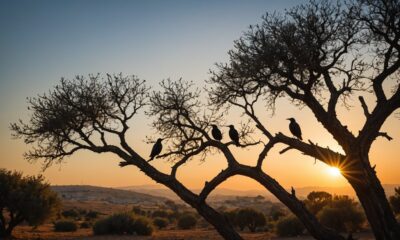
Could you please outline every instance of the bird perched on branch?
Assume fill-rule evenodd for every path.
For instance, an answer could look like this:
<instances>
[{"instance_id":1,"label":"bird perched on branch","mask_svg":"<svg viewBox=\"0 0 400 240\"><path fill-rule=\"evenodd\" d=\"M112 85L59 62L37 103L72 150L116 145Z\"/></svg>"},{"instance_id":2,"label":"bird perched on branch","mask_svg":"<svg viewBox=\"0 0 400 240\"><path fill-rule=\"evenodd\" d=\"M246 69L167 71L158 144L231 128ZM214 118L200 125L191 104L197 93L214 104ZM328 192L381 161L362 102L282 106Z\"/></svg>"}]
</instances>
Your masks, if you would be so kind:
<instances>
[{"instance_id":1,"label":"bird perched on branch","mask_svg":"<svg viewBox=\"0 0 400 240\"><path fill-rule=\"evenodd\" d=\"M289 119L286 119L290 121L289 128L292 134L299 139L302 140L302 134L301 129L299 125L294 118L287 118Z\"/></svg>"},{"instance_id":2,"label":"bird perched on branch","mask_svg":"<svg viewBox=\"0 0 400 240\"><path fill-rule=\"evenodd\" d=\"M215 124L210 125L212 126L212 130L211 133L214 139L218 141L220 141L222 138L222 134L221 132Z\"/></svg>"},{"instance_id":3,"label":"bird perched on branch","mask_svg":"<svg viewBox=\"0 0 400 240\"><path fill-rule=\"evenodd\" d=\"M231 139L236 145L236 146L240 146L239 141L239 134L237 130L235 129L233 125L229 125L228 127L230 128L229 131L229 135Z\"/></svg>"},{"instance_id":4,"label":"bird perched on branch","mask_svg":"<svg viewBox=\"0 0 400 240\"><path fill-rule=\"evenodd\" d=\"M162 138L158 138L156 142L153 146L150 156L150 160L149 158L148 162L152 161L155 157L161 153L162 149L162 143L161 143L163 139Z\"/></svg>"}]
</instances>

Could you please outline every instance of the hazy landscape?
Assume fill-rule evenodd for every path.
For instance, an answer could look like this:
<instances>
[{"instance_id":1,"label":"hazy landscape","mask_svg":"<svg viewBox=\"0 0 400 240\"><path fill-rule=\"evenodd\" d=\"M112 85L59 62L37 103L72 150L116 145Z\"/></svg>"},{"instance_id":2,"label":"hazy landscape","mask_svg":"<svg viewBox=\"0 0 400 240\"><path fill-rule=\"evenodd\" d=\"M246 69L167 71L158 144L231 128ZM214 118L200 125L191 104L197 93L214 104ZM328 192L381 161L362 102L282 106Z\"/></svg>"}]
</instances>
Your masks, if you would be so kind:
<instances>
[{"instance_id":1,"label":"hazy landscape","mask_svg":"<svg viewBox=\"0 0 400 240\"><path fill-rule=\"evenodd\" d=\"M190 211L190 207L170 193L165 189L160 188L156 185L135 186L116 188L108 188L95 186L81 185L63 185L50 187L58 193L62 200L62 207L61 212L72 209L98 212L98 217L103 218L114 213L123 212L129 212L137 205L141 210L152 212L162 209L169 209L165 202L171 200L177 204L182 211ZM17 239L82 239L105 240L114 239L151 240L149 239L160 240L191 239L198 240L205 239L218 240L223 239L212 227L204 222L203 222L195 228L188 230L182 230L172 226L165 229L158 229L150 236L94 236L91 228L78 228L78 230L73 232L54 232L54 228L53 223L42 224L36 228L24 225L16 227L14 235ZM265 192L257 190L247 191L243 191L227 189L217 189L208 201L217 209L249 207L253 208L268 214L271 208L275 206L284 209L284 205L265 195L265 199L260 198ZM247 240L276 239L288 240L297 239L307 240L314 238L307 236L298 236L294 238L288 237L287 238L277 237L273 232L259 232L253 233L246 231L241 234ZM363 240L373 239L369 231L354 234L358 239ZM314 189L310 187L297 189L304 195L299 195L302 199ZM336 192L330 192L333 194L344 194L342 187ZM85 221L83 217L73 218L78 222ZM331 189L329 188L320 187L315 189L319 191ZM389 189L394 186L388 185Z\"/></svg>"}]
</instances>

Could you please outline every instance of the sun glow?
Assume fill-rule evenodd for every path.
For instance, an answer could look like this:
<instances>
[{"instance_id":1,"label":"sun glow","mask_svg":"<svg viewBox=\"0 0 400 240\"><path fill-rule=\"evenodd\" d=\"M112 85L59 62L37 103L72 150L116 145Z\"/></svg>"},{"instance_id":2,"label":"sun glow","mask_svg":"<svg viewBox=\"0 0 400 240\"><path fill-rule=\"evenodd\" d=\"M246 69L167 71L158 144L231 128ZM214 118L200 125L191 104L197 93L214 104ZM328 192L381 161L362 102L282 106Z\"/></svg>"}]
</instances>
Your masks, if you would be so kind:
<instances>
[{"instance_id":1,"label":"sun glow","mask_svg":"<svg viewBox=\"0 0 400 240\"><path fill-rule=\"evenodd\" d=\"M341 172L339 168L335 167L329 167L328 169L328 173L332 176L337 177L341 175Z\"/></svg>"}]
</instances>

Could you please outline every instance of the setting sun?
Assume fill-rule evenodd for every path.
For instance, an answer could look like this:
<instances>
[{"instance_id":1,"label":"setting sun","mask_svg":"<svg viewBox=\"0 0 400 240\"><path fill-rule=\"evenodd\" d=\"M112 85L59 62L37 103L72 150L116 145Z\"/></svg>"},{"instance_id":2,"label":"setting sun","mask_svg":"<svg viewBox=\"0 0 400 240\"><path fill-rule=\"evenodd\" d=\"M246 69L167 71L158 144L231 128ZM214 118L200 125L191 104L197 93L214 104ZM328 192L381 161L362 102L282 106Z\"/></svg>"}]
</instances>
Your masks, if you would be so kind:
<instances>
[{"instance_id":1,"label":"setting sun","mask_svg":"<svg viewBox=\"0 0 400 240\"><path fill-rule=\"evenodd\" d=\"M339 168L335 167L329 167L328 171L331 176L337 177L341 175L341 172Z\"/></svg>"}]
</instances>

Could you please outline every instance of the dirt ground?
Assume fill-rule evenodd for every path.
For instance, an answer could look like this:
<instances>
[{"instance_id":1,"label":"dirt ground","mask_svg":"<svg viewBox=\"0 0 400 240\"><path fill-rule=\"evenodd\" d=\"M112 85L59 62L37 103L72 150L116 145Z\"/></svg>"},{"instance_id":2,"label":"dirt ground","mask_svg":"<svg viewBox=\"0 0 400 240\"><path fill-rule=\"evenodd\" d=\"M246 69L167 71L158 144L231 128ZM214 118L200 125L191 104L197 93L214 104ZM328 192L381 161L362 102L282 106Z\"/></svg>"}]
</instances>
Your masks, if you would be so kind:
<instances>
[{"instance_id":1,"label":"dirt ground","mask_svg":"<svg viewBox=\"0 0 400 240\"><path fill-rule=\"evenodd\" d=\"M211 240L222 240L222 239L215 230L205 229L183 230L158 230L154 231L152 236L145 237L137 236L93 236L91 228L87 229L78 229L78 231L69 233L54 232L53 230L52 223L40 226L34 230L28 226L17 226L12 235L17 239L38 240L54 240L58 239L73 240L151 240L204 240L202 239ZM264 232L262 233L241 233L242 237L247 240L291 240L310 240L314 238L308 236L304 236L292 238L276 238L273 234ZM367 233L359 233L353 235L360 240L370 240L374 239L370 233L366 232Z\"/></svg>"}]
</instances>

